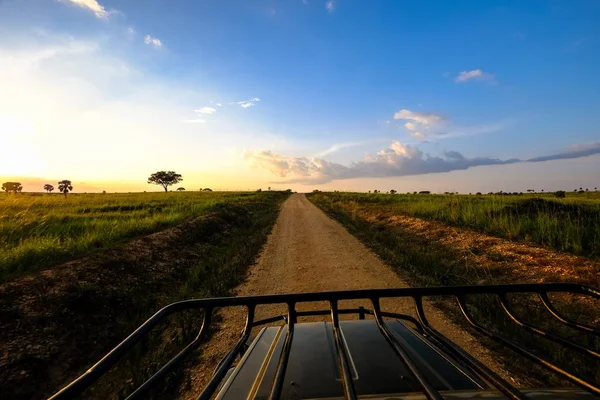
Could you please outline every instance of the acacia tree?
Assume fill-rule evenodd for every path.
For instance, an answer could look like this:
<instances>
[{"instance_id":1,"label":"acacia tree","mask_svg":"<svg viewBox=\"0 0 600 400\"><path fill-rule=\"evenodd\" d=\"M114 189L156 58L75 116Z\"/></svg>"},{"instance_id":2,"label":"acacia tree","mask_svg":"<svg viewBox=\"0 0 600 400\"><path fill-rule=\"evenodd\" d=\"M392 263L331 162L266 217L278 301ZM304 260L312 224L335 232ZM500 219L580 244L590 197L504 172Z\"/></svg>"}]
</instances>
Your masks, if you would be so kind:
<instances>
[{"instance_id":1,"label":"acacia tree","mask_svg":"<svg viewBox=\"0 0 600 400\"><path fill-rule=\"evenodd\" d=\"M185 191L185 188L181 187L177 188L177 191Z\"/></svg>"},{"instance_id":2,"label":"acacia tree","mask_svg":"<svg viewBox=\"0 0 600 400\"><path fill-rule=\"evenodd\" d=\"M70 180L63 180L58 182L58 188L60 192L64 194L65 198L69 192L73 190L73 187Z\"/></svg>"},{"instance_id":3,"label":"acacia tree","mask_svg":"<svg viewBox=\"0 0 600 400\"><path fill-rule=\"evenodd\" d=\"M20 182L5 182L4 184L3 182L1 189L5 191L7 193L12 192L14 193L21 192L23 188Z\"/></svg>"},{"instance_id":4,"label":"acacia tree","mask_svg":"<svg viewBox=\"0 0 600 400\"><path fill-rule=\"evenodd\" d=\"M390 194L393 195L397 193L397 191L393 189L391 191L390 189Z\"/></svg>"},{"instance_id":5,"label":"acacia tree","mask_svg":"<svg viewBox=\"0 0 600 400\"><path fill-rule=\"evenodd\" d=\"M44 186L44 190L45 190L49 193L50 193L54 190L54 186L50 184L45 184Z\"/></svg>"},{"instance_id":6,"label":"acacia tree","mask_svg":"<svg viewBox=\"0 0 600 400\"><path fill-rule=\"evenodd\" d=\"M178 174L173 171L159 171L152 174L148 179L148 184L154 184L162 186L167 193L168 191L168 187L177 184L183 180L182 175Z\"/></svg>"}]
</instances>

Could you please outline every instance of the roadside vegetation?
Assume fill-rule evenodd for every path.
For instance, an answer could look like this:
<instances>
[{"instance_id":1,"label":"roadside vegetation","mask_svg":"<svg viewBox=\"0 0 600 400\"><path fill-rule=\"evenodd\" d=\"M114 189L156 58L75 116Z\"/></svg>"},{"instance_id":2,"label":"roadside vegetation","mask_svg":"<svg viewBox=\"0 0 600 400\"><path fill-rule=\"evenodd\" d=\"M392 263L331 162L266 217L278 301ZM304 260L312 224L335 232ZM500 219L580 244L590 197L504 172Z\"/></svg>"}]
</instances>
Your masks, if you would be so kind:
<instances>
[{"instance_id":1,"label":"roadside vegetation","mask_svg":"<svg viewBox=\"0 0 600 400\"><path fill-rule=\"evenodd\" d=\"M158 309L174 301L183 299L224 296L244 279L248 266L253 263L276 219L280 204L289 196L286 192L238 193L148 193L109 195L70 195L66 200L61 196L9 196L1 200L11 208L13 234L18 229L23 240L37 233L41 244L47 236L58 245L64 244L60 256L53 258L33 257L38 269L48 265L44 260L58 261L78 254L82 257L40 273L33 273L33 269L18 270L29 274L25 277L15 277L0 285L0 348L10 349L0 361L0 384L7 399L45 398L79 375ZM155 371L158 365L171 357L197 333L198 312L174 317L158 328L85 396L95 398L122 398ZM94 236L105 248L94 252L87 241L79 242L78 236ZM175 390L181 376L176 373L169 376L165 390ZM30 224L17 223L20 211ZM139 238L133 237L153 231L159 231ZM74 241L79 246L69 246ZM44 255L56 253L39 252Z\"/></svg>"},{"instance_id":2,"label":"roadside vegetation","mask_svg":"<svg viewBox=\"0 0 600 400\"><path fill-rule=\"evenodd\" d=\"M375 213L385 213L409 215L428 220L439 221L450 225L467 228L491 235L513 240L529 242L557 250L590 257L600 257L600 192L576 192L572 193L558 192L558 197L555 193L515 195L498 194L486 195L458 195L404 194L396 195L388 194L335 193L318 194L329 202L351 208L366 208Z\"/></svg>"},{"instance_id":3,"label":"roadside vegetation","mask_svg":"<svg viewBox=\"0 0 600 400\"><path fill-rule=\"evenodd\" d=\"M407 195L339 193L314 193L308 196L312 202L341 223L413 286L435 286L564 281L574 281L600 287L600 265L595 261L533 248L529 251L525 244L515 244L481 234L460 232L460 228L446 227L438 222L429 222L401 215L412 215L462 226L466 226L508 237L506 229L521 224L521 234L525 234L527 226L543 238L545 221L554 221L554 229L570 229L581 234L575 237L578 243L587 243L587 249L597 248L597 236L586 236L585 229L597 230L581 218L586 212L598 221L598 202L592 195L578 202L571 196L556 204L564 207L557 216L547 211L554 200L523 196L516 199L492 196L475 197L450 195ZM596 360L543 339L520 328L506 317L496 297L472 296L469 303L473 314L485 325L516 340L539 354L546 355L557 364L593 382L600 382L600 363ZM557 323L539 305L539 299L524 295L511 297L510 301L519 316L533 325L594 348L600 348L600 338L579 333ZM502 355L508 371L513 371L530 386L542 385L563 386L565 382L493 342L483 341ZM562 312L574 319L589 324L599 324L600 304L571 296L556 296L551 299ZM454 301L443 299L434 303L456 322L468 329L468 325ZM500 220L485 222L484 215L492 219L497 215ZM538 206L534 213L530 210L531 203ZM560 231L555 231L556 238L560 236ZM586 255L596 255L591 250Z\"/></svg>"},{"instance_id":4,"label":"roadside vegetation","mask_svg":"<svg viewBox=\"0 0 600 400\"><path fill-rule=\"evenodd\" d=\"M259 193L213 192L178 192L174 193L97 194L71 194L66 198L59 194L0 194L0 282L9 280L17 276L41 270L82 255L90 251L109 247L120 242L172 226L184 220L201 216L209 212L219 205L260 199Z\"/></svg>"}]
</instances>

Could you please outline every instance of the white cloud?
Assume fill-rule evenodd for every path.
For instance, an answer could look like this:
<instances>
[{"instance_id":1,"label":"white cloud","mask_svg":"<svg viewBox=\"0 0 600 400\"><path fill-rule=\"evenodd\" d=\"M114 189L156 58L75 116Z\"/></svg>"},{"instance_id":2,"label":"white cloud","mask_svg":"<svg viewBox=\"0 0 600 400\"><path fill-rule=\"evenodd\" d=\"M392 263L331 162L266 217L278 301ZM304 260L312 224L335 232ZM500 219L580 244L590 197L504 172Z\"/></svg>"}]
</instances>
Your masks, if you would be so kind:
<instances>
[{"instance_id":1,"label":"white cloud","mask_svg":"<svg viewBox=\"0 0 600 400\"><path fill-rule=\"evenodd\" d=\"M424 133L420 132L415 132L411 134L411 136L419 138L424 138L427 136Z\"/></svg>"},{"instance_id":2,"label":"white cloud","mask_svg":"<svg viewBox=\"0 0 600 400\"><path fill-rule=\"evenodd\" d=\"M353 163L348 166L331 162L315 157L288 157L265 150L259 151L245 150L244 159L250 166L267 170L289 183L324 183L339 179L348 179L366 177L385 177L417 175L467 169L474 166L507 164L521 162L517 159L503 160L485 157L467 158L461 154L453 151L445 153L441 156L433 156L423 153L419 148L394 141L389 147L380 151L374 155L368 155L363 160Z\"/></svg>"},{"instance_id":3,"label":"white cloud","mask_svg":"<svg viewBox=\"0 0 600 400\"><path fill-rule=\"evenodd\" d=\"M131 34L135 34L135 29L131 27L130 26L127 30L128 33Z\"/></svg>"},{"instance_id":4,"label":"white cloud","mask_svg":"<svg viewBox=\"0 0 600 400\"><path fill-rule=\"evenodd\" d=\"M416 131L414 130L418 129L417 125L414 123L408 122L404 124L405 128L411 131Z\"/></svg>"},{"instance_id":5,"label":"white cloud","mask_svg":"<svg viewBox=\"0 0 600 400\"><path fill-rule=\"evenodd\" d=\"M102 19L107 19L110 13L96 0L62 0L73 4L82 8L84 8L94 13L95 16Z\"/></svg>"},{"instance_id":6,"label":"white cloud","mask_svg":"<svg viewBox=\"0 0 600 400\"><path fill-rule=\"evenodd\" d=\"M328 1L325 3L325 7L330 14L334 12L335 6L335 2L333 1Z\"/></svg>"},{"instance_id":7,"label":"white cloud","mask_svg":"<svg viewBox=\"0 0 600 400\"><path fill-rule=\"evenodd\" d=\"M194 112L207 115L211 115L215 113L217 111L215 108L209 107L202 107L202 108L195 110L194 111Z\"/></svg>"},{"instance_id":8,"label":"white cloud","mask_svg":"<svg viewBox=\"0 0 600 400\"><path fill-rule=\"evenodd\" d=\"M205 123L205 120L203 119L197 118L199 119L188 119L183 121L183 122L190 123Z\"/></svg>"},{"instance_id":9,"label":"white cloud","mask_svg":"<svg viewBox=\"0 0 600 400\"><path fill-rule=\"evenodd\" d=\"M399 120L406 120L411 121L427 126L443 123L446 120L441 116L434 113L424 113L414 112L406 109L402 109L394 114L394 119Z\"/></svg>"},{"instance_id":10,"label":"white cloud","mask_svg":"<svg viewBox=\"0 0 600 400\"><path fill-rule=\"evenodd\" d=\"M146 35L144 39L144 43L150 45L154 46L154 47L158 48L162 47L162 42L160 39L153 37L149 35Z\"/></svg>"},{"instance_id":11,"label":"white cloud","mask_svg":"<svg viewBox=\"0 0 600 400\"><path fill-rule=\"evenodd\" d=\"M468 71L463 71L455 78L455 82L459 83L463 83L471 80L488 81L492 81L495 79L493 74L486 73L479 69Z\"/></svg>"},{"instance_id":12,"label":"white cloud","mask_svg":"<svg viewBox=\"0 0 600 400\"><path fill-rule=\"evenodd\" d=\"M222 107L222 104L220 103L216 103L216 106L221 107Z\"/></svg>"},{"instance_id":13,"label":"white cloud","mask_svg":"<svg viewBox=\"0 0 600 400\"><path fill-rule=\"evenodd\" d=\"M239 105L243 108L248 108L252 107L256 105L256 103L260 102L260 98L255 97L251 98L252 99L236 102L234 103Z\"/></svg>"}]
</instances>

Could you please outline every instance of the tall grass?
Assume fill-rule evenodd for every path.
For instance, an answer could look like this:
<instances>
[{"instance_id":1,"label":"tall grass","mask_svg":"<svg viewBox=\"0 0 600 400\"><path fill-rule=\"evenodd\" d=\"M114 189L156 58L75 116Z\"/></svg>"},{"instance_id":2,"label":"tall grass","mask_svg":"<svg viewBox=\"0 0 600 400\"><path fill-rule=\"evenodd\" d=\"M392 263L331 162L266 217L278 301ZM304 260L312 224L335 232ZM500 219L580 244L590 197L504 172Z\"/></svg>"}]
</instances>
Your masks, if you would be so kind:
<instances>
[{"instance_id":1,"label":"tall grass","mask_svg":"<svg viewBox=\"0 0 600 400\"><path fill-rule=\"evenodd\" d=\"M190 192L186 193L88 194L71 194L65 197L59 194L0 194L0 282L6 281L17 276L47 268L94 249L105 248L132 237L153 232L175 224L185 219L201 216L220 204L227 204L238 201L243 198L250 199L261 195L256 193L215 192Z\"/></svg>"},{"instance_id":2,"label":"tall grass","mask_svg":"<svg viewBox=\"0 0 600 400\"><path fill-rule=\"evenodd\" d=\"M590 257L600 256L600 193L570 194L564 199L555 198L551 195L530 195L516 196L494 195L406 195L337 193L320 193L312 195L316 199L322 198L340 205L369 209L375 212L408 215L471 229L512 240L528 241L557 250Z\"/></svg>"}]
</instances>

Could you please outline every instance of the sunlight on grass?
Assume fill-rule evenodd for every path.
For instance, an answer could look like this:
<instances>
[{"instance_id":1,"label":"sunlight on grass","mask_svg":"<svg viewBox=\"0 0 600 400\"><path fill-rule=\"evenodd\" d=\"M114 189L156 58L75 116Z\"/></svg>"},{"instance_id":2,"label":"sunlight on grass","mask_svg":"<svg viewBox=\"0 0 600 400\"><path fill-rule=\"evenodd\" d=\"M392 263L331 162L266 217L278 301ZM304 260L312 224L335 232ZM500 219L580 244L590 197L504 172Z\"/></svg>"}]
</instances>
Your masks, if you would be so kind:
<instances>
[{"instance_id":1,"label":"sunlight on grass","mask_svg":"<svg viewBox=\"0 0 600 400\"><path fill-rule=\"evenodd\" d=\"M188 219L200 216L212 210L215 206L238 201L243 198L247 199L260 195L253 193L221 192L190 192L186 193L88 194L71 194L65 198L59 194L0 194L0 282L25 273L41 270L91 250L102 248L139 235L150 233Z\"/></svg>"}]
</instances>

